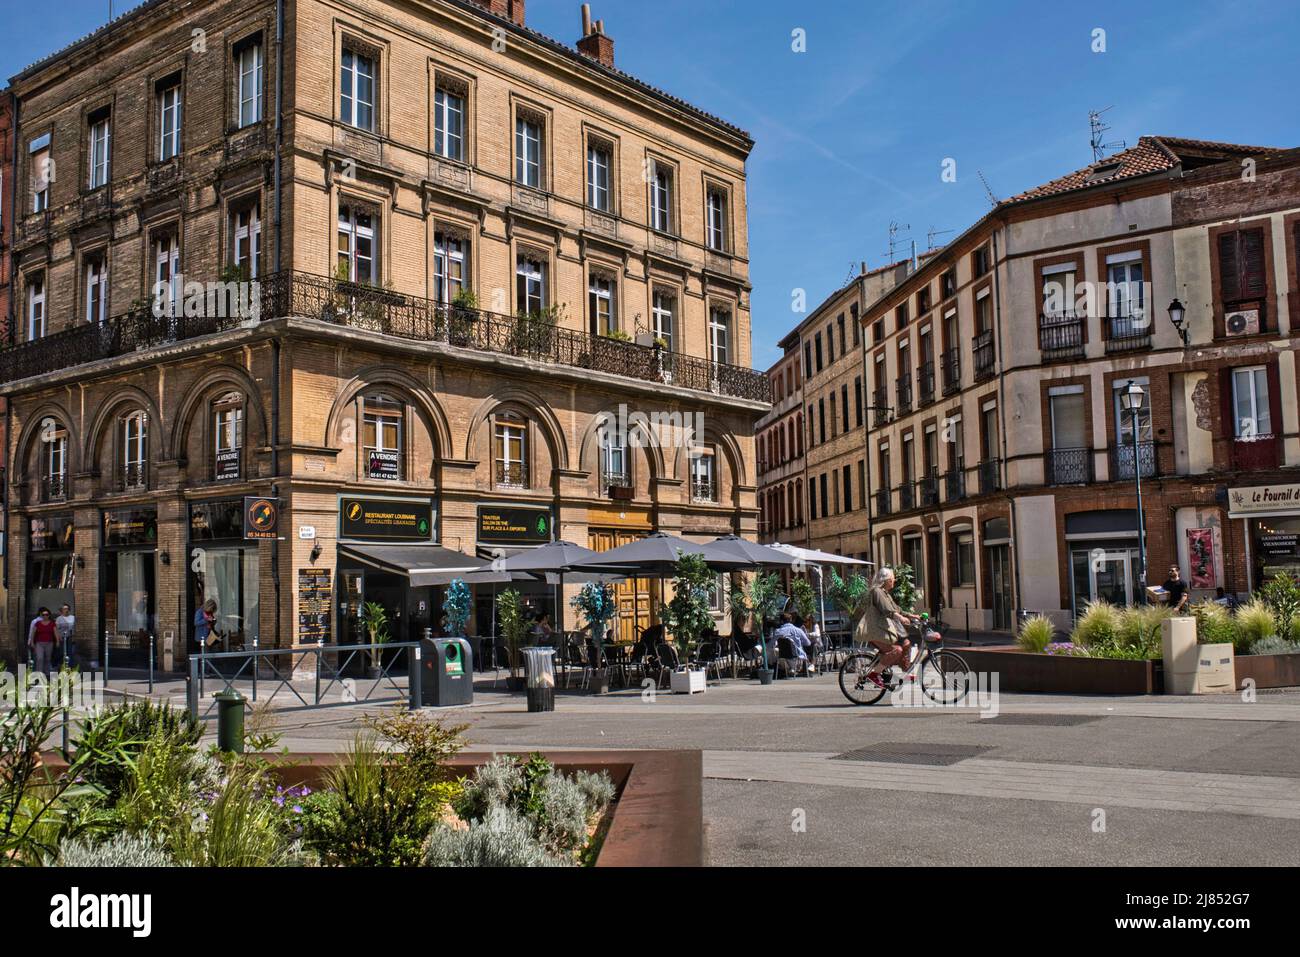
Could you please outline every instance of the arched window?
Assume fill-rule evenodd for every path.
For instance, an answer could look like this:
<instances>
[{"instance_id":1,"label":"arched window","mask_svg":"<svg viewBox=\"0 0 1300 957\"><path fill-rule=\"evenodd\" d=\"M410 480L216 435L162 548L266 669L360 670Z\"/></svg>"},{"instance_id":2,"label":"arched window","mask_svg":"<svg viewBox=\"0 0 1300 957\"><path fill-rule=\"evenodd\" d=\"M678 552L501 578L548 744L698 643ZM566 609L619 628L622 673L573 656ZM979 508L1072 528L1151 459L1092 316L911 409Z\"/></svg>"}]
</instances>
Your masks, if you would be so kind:
<instances>
[{"instance_id":1,"label":"arched window","mask_svg":"<svg viewBox=\"0 0 1300 957\"><path fill-rule=\"evenodd\" d=\"M527 461L527 423L518 413L506 412L497 415L495 420L493 460L494 464L493 482L497 487L510 488L529 488Z\"/></svg>"},{"instance_id":2,"label":"arched window","mask_svg":"<svg viewBox=\"0 0 1300 957\"><path fill-rule=\"evenodd\" d=\"M238 481L242 475L242 451L244 444L244 415L243 396L237 392L230 392L220 397L213 405L213 478L220 481Z\"/></svg>"},{"instance_id":3,"label":"arched window","mask_svg":"<svg viewBox=\"0 0 1300 957\"><path fill-rule=\"evenodd\" d=\"M404 404L387 394L370 394L362 398L362 464L361 473L365 478L389 481L401 481L404 475L403 458L403 428Z\"/></svg>"},{"instance_id":4,"label":"arched window","mask_svg":"<svg viewBox=\"0 0 1300 957\"><path fill-rule=\"evenodd\" d=\"M121 441L120 452L121 485L123 489L146 489L148 482L148 414L141 410L136 410L126 415L120 422Z\"/></svg>"}]
</instances>

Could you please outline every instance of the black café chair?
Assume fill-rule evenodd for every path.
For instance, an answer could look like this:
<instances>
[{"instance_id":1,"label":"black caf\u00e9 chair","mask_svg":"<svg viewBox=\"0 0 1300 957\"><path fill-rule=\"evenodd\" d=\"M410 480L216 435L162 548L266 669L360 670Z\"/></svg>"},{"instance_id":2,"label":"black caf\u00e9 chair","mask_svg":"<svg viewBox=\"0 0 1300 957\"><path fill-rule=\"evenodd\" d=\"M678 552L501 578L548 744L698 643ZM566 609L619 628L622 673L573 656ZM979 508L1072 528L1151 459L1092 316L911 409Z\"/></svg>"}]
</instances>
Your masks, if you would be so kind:
<instances>
[{"instance_id":1,"label":"black caf\u00e9 chair","mask_svg":"<svg viewBox=\"0 0 1300 957\"><path fill-rule=\"evenodd\" d=\"M777 672L778 678L783 665L787 675L797 676L802 671L803 675L808 675L806 659L801 658L798 654L791 639L784 637L777 637Z\"/></svg>"},{"instance_id":2,"label":"black caf\u00e9 chair","mask_svg":"<svg viewBox=\"0 0 1300 957\"><path fill-rule=\"evenodd\" d=\"M671 676L678 666L678 657L674 648L663 641L656 645L655 656L658 662L659 670L657 685L663 687L665 675Z\"/></svg>"},{"instance_id":3,"label":"black caf\u00e9 chair","mask_svg":"<svg viewBox=\"0 0 1300 957\"><path fill-rule=\"evenodd\" d=\"M696 663L704 668L706 675L706 682L710 668L714 672L718 681L722 679L721 669L722 659L720 647L718 641L706 641L699 646L696 653Z\"/></svg>"}]
</instances>

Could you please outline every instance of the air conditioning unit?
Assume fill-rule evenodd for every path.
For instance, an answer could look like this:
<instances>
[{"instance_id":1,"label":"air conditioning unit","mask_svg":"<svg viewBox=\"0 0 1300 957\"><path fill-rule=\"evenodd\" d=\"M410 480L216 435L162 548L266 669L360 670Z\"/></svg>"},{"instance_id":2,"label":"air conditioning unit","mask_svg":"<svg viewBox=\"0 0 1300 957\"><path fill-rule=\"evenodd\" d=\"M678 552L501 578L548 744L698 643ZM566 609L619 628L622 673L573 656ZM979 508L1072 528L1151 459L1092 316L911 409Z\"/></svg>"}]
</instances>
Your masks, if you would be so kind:
<instances>
[{"instance_id":1,"label":"air conditioning unit","mask_svg":"<svg viewBox=\"0 0 1300 957\"><path fill-rule=\"evenodd\" d=\"M1225 330L1227 336L1247 336L1260 334L1260 312L1258 308L1249 310L1241 310L1228 313L1225 318Z\"/></svg>"}]
</instances>

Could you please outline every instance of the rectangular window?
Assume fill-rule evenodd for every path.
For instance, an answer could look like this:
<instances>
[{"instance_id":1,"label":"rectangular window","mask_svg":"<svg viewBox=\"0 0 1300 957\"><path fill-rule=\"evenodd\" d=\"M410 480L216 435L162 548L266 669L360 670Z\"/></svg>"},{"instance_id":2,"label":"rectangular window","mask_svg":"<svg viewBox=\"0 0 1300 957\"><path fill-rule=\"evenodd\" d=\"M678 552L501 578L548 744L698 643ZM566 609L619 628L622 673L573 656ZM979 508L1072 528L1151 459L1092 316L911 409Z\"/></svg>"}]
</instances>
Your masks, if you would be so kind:
<instances>
[{"instance_id":1,"label":"rectangular window","mask_svg":"<svg viewBox=\"0 0 1300 957\"><path fill-rule=\"evenodd\" d=\"M337 279L368 285L375 285L377 273L375 260L376 234L372 213L350 206L340 206L338 220L337 255Z\"/></svg>"},{"instance_id":2,"label":"rectangular window","mask_svg":"<svg viewBox=\"0 0 1300 957\"><path fill-rule=\"evenodd\" d=\"M836 412L836 396L833 391L829 397L831 429L831 437L834 438L837 433L837 426L838 418Z\"/></svg>"},{"instance_id":3,"label":"rectangular window","mask_svg":"<svg viewBox=\"0 0 1300 957\"><path fill-rule=\"evenodd\" d=\"M261 256L261 225L258 207L254 205L237 211L234 215L232 237L232 264L243 279L257 279L259 275L259 267Z\"/></svg>"},{"instance_id":4,"label":"rectangular window","mask_svg":"<svg viewBox=\"0 0 1300 957\"><path fill-rule=\"evenodd\" d=\"M955 584L960 587L972 587L975 583L975 554L973 533L969 532L955 534L954 560L955 564Z\"/></svg>"},{"instance_id":5,"label":"rectangular window","mask_svg":"<svg viewBox=\"0 0 1300 957\"><path fill-rule=\"evenodd\" d=\"M362 442L364 459L363 466L366 478L400 481L402 477L402 405L384 396L374 396L363 399L363 421Z\"/></svg>"},{"instance_id":6,"label":"rectangular window","mask_svg":"<svg viewBox=\"0 0 1300 957\"><path fill-rule=\"evenodd\" d=\"M863 426L864 404L864 399L862 385L862 380L859 375L854 381L856 420L856 427L860 428Z\"/></svg>"},{"instance_id":7,"label":"rectangular window","mask_svg":"<svg viewBox=\"0 0 1300 957\"><path fill-rule=\"evenodd\" d=\"M847 383L841 386L841 430L846 433L849 431L850 426Z\"/></svg>"},{"instance_id":8,"label":"rectangular window","mask_svg":"<svg viewBox=\"0 0 1300 957\"><path fill-rule=\"evenodd\" d=\"M159 126L159 136L160 140L158 157L160 162L165 162L179 155L181 146L181 130L182 116L181 84L178 78L158 90Z\"/></svg>"},{"instance_id":9,"label":"rectangular window","mask_svg":"<svg viewBox=\"0 0 1300 957\"><path fill-rule=\"evenodd\" d=\"M1239 439L1248 440L1273 434L1266 367L1260 366L1246 368L1234 369L1232 373L1233 381L1234 436Z\"/></svg>"},{"instance_id":10,"label":"rectangular window","mask_svg":"<svg viewBox=\"0 0 1300 957\"><path fill-rule=\"evenodd\" d=\"M941 275L941 294L942 298L947 299L956 294L957 280L956 268L953 267Z\"/></svg>"},{"instance_id":11,"label":"rectangular window","mask_svg":"<svg viewBox=\"0 0 1300 957\"><path fill-rule=\"evenodd\" d=\"M438 156L457 161L464 161L464 125L465 97L440 87L435 92L435 132L434 151Z\"/></svg>"},{"instance_id":12,"label":"rectangular window","mask_svg":"<svg viewBox=\"0 0 1300 957\"><path fill-rule=\"evenodd\" d=\"M606 335L615 329L614 308L615 301L614 282L610 278L593 274L589 281L589 313L592 330L595 335Z\"/></svg>"},{"instance_id":13,"label":"rectangular window","mask_svg":"<svg viewBox=\"0 0 1300 957\"><path fill-rule=\"evenodd\" d=\"M832 324L828 324L825 331L826 335L827 357L827 365L833 364L835 355L834 336L834 328Z\"/></svg>"},{"instance_id":14,"label":"rectangular window","mask_svg":"<svg viewBox=\"0 0 1300 957\"><path fill-rule=\"evenodd\" d=\"M375 63L373 59L345 48L342 55L340 90L340 118L343 123L365 131L374 131L375 99Z\"/></svg>"},{"instance_id":15,"label":"rectangular window","mask_svg":"<svg viewBox=\"0 0 1300 957\"><path fill-rule=\"evenodd\" d=\"M236 403L218 405L214 413L214 478L225 481L238 480L241 475L241 466L240 457L242 448L243 428L243 406Z\"/></svg>"},{"instance_id":16,"label":"rectangular window","mask_svg":"<svg viewBox=\"0 0 1300 957\"><path fill-rule=\"evenodd\" d=\"M494 436L495 484L500 487L515 488L528 488L528 479L526 461L526 425L523 420L513 416L505 416L497 419Z\"/></svg>"},{"instance_id":17,"label":"rectangular window","mask_svg":"<svg viewBox=\"0 0 1300 957\"><path fill-rule=\"evenodd\" d=\"M917 311L918 317L923 316L931 308L931 288L928 284L917 292Z\"/></svg>"},{"instance_id":18,"label":"rectangular window","mask_svg":"<svg viewBox=\"0 0 1300 957\"><path fill-rule=\"evenodd\" d=\"M542 151L542 130L540 122L520 116L516 121L515 149L516 153L516 180L519 184L536 189L542 189L541 161Z\"/></svg>"},{"instance_id":19,"label":"rectangular window","mask_svg":"<svg viewBox=\"0 0 1300 957\"><path fill-rule=\"evenodd\" d=\"M830 508L831 502L829 494L828 475L824 473L819 476L820 493L822 504L822 517L828 517L830 513Z\"/></svg>"},{"instance_id":20,"label":"rectangular window","mask_svg":"<svg viewBox=\"0 0 1300 957\"><path fill-rule=\"evenodd\" d=\"M661 291L655 291L652 300L653 335L657 339L663 340L665 349L672 352L673 344L675 299L671 294Z\"/></svg>"},{"instance_id":21,"label":"rectangular window","mask_svg":"<svg viewBox=\"0 0 1300 957\"><path fill-rule=\"evenodd\" d=\"M435 300L442 305L451 304L465 287L465 242L462 238L438 231L435 235Z\"/></svg>"},{"instance_id":22,"label":"rectangular window","mask_svg":"<svg viewBox=\"0 0 1300 957\"><path fill-rule=\"evenodd\" d=\"M111 121L109 115L97 115L98 118L92 118L89 133L89 188L93 190L106 185L109 179L111 144Z\"/></svg>"},{"instance_id":23,"label":"rectangular window","mask_svg":"<svg viewBox=\"0 0 1300 957\"><path fill-rule=\"evenodd\" d=\"M815 433L815 422L814 407L812 403L809 403L807 420L808 428L808 445L810 448L815 445L816 438Z\"/></svg>"},{"instance_id":24,"label":"rectangular window","mask_svg":"<svg viewBox=\"0 0 1300 957\"><path fill-rule=\"evenodd\" d=\"M805 369L804 376L805 380L811 379L814 373L813 370L812 360L811 343L805 341L804 346L804 363Z\"/></svg>"},{"instance_id":25,"label":"rectangular window","mask_svg":"<svg viewBox=\"0 0 1300 957\"><path fill-rule=\"evenodd\" d=\"M46 499L63 497L66 491L64 482L67 458L67 433L59 427L43 443L42 465L45 495Z\"/></svg>"},{"instance_id":26,"label":"rectangular window","mask_svg":"<svg viewBox=\"0 0 1300 957\"><path fill-rule=\"evenodd\" d=\"M243 46L237 53L235 66L236 80L237 124L240 129L261 121L263 117L263 49L260 39Z\"/></svg>"},{"instance_id":27,"label":"rectangular window","mask_svg":"<svg viewBox=\"0 0 1300 957\"><path fill-rule=\"evenodd\" d=\"M1264 246L1264 232L1262 228L1252 228L1223 233L1218 236L1218 249L1221 293L1221 301L1227 303L1262 298L1266 293L1266 270Z\"/></svg>"},{"instance_id":28,"label":"rectangular window","mask_svg":"<svg viewBox=\"0 0 1300 957\"><path fill-rule=\"evenodd\" d=\"M148 437L148 416L142 412L136 412L129 415L123 420L122 445L123 485L126 488L140 488L145 486Z\"/></svg>"},{"instance_id":29,"label":"rectangular window","mask_svg":"<svg viewBox=\"0 0 1300 957\"><path fill-rule=\"evenodd\" d=\"M725 364L729 362L730 314L726 310L715 307L710 309L709 320L709 335L711 360L716 363Z\"/></svg>"},{"instance_id":30,"label":"rectangular window","mask_svg":"<svg viewBox=\"0 0 1300 957\"><path fill-rule=\"evenodd\" d=\"M651 227L659 232L669 233L673 231L672 207L673 173L671 167L655 162L651 182Z\"/></svg>"},{"instance_id":31,"label":"rectangular window","mask_svg":"<svg viewBox=\"0 0 1300 957\"><path fill-rule=\"evenodd\" d=\"M707 243L710 248L717 251L726 251L727 217L727 198L724 191L717 189L709 189L707 197Z\"/></svg>"},{"instance_id":32,"label":"rectangular window","mask_svg":"<svg viewBox=\"0 0 1300 957\"><path fill-rule=\"evenodd\" d=\"M820 373L823 368L823 355L822 336L821 332L817 332L814 337L816 361L816 372Z\"/></svg>"},{"instance_id":33,"label":"rectangular window","mask_svg":"<svg viewBox=\"0 0 1300 957\"><path fill-rule=\"evenodd\" d=\"M827 439L826 417L825 398L821 396L818 400L818 414L820 442L824 444Z\"/></svg>"},{"instance_id":34,"label":"rectangular window","mask_svg":"<svg viewBox=\"0 0 1300 957\"><path fill-rule=\"evenodd\" d=\"M813 520L818 517L817 510L817 486L815 478L809 481L809 519Z\"/></svg>"},{"instance_id":35,"label":"rectangular window","mask_svg":"<svg viewBox=\"0 0 1300 957\"><path fill-rule=\"evenodd\" d=\"M691 482L691 493L693 501L702 502L717 502L715 451L711 448L705 450L690 460Z\"/></svg>"},{"instance_id":36,"label":"rectangular window","mask_svg":"<svg viewBox=\"0 0 1300 957\"><path fill-rule=\"evenodd\" d=\"M43 275L29 279L27 290L28 336L29 341L44 337L46 333L46 301L45 280Z\"/></svg>"},{"instance_id":37,"label":"rectangular window","mask_svg":"<svg viewBox=\"0 0 1300 957\"><path fill-rule=\"evenodd\" d=\"M611 197L611 154L609 148L592 142L588 148L587 164L588 194L588 204L591 208L604 212L610 212L612 208Z\"/></svg>"},{"instance_id":38,"label":"rectangular window","mask_svg":"<svg viewBox=\"0 0 1300 957\"><path fill-rule=\"evenodd\" d=\"M85 269L85 313L87 322L102 323L107 319L107 305L108 281L106 259L102 254L87 259Z\"/></svg>"},{"instance_id":39,"label":"rectangular window","mask_svg":"<svg viewBox=\"0 0 1300 957\"><path fill-rule=\"evenodd\" d=\"M31 158L33 177L33 212L37 213L45 211L48 207L52 165L48 148L34 151Z\"/></svg>"},{"instance_id":40,"label":"rectangular window","mask_svg":"<svg viewBox=\"0 0 1300 957\"><path fill-rule=\"evenodd\" d=\"M525 315L538 313L546 308L546 264L539 259L526 255L520 255L517 261L516 273L517 289L517 307L520 313Z\"/></svg>"},{"instance_id":41,"label":"rectangular window","mask_svg":"<svg viewBox=\"0 0 1300 957\"><path fill-rule=\"evenodd\" d=\"M851 466L847 464L842 467L843 510L847 512L853 511L853 494L852 489Z\"/></svg>"},{"instance_id":42,"label":"rectangular window","mask_svg":"<svg viewBox=\"0 0 1300 957\"><path fill-rule=\"evenodd\" d=\"M153 290L156 303L166 309L168 315L176 316L182 291L181 263L179 241L175 233L165 233L156 238L154 244L154 285Z\"/></svg>"},{"instance_id":43,"label":"rectangular window","mask_svg":"<svg viewBox=\"0 0 1300 957\"><path fill-rule=\"evenodd\" d=\"M861 324L857 303L850 305L850 320L853 330L853 345L856 350L861 344Z\"/></svg>"},{"instance_id":44,"label":"rectangular window","mask_svg":"<svg viewBox=\"0 0 1300 957\"><path fill-rule=\"evenodd\" d=\"M972 270L975 278L983 277L989 270L990 251L988 246L983 246L974 251L972 258Z\"/></svg>"},{"instance_id":45,"label":"rectangular window","mask_svg":"<svg viewBox=\"0 0 1300 957\"><path fill-rule=\"evenodd\" d=\"M1046 316L1058 316L1074 312L1074 305L1076 297L1076 269L1073 263L1053 267L1047 267L1043 269L1042 314ZM977 308L985 302L986 298L979 301ZM980 325L976 331L981 331L984 327Z\"/></svg>"},{"instance_id":46,"label":"rectangular window","mask_svg":"<svg viewBox=\"0 0 1300 957\"><path fill-rule=\"evenodd\" d=\"M840 355L842 356L847 352L846 339L846 333L845 318L843 314L837 316L837 325L839 341Z\"/></svg>"},{"instance_id":47,"label":"rectangular window","mask_svg":"<svg viewBox=\"0 0 1300 957\"><path fill-rule=\"evenodd\" d=\"M865 508L867 504L867 486L865 474L865 460L859 460L857 464L859 496L859 508Z\"/></svg>"}]
</instances>

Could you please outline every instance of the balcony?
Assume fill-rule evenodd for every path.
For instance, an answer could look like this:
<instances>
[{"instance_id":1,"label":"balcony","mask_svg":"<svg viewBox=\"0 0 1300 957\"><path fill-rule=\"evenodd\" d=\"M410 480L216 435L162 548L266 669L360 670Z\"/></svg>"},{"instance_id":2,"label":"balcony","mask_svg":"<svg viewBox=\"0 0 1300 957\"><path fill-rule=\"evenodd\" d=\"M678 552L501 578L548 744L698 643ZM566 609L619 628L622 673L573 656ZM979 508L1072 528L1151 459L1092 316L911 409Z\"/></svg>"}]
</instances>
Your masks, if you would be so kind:
<instances>
[{"instance_id":1,"label":"balcony","mask_svg":"<svg viewBox=\"0 0 1300 957\"><path fill-rule=\"evenodd\" d=\"M1111 479L1133 481L1135 477L1134 463L1135 459L1135 451L1131 441L1110 448ZM1136 458L1142 478L1151 478L1156 476L1158 469L1156 447L1154 441L1141 441L1137 443Z\"/></svg>"},{"instance_id":2,"label":"balcony","mask_svg":"<svg viewBox=\"0 0 1300 957\"><path fill-rule=\"evenodd\" d=\"M992 330L987 330L976 335L972 341L974 364L974 377L977 382L991 377L994 373L995 359Z\"/></svg>"},{"instance_id":3,"label":"balcony","mask_svg":"<svg viewBox=\"0 0 1300 957\"><path fill-rule=\"evenodd\" d=\"M966 495L966 481L964 465L957 465L947 471L944 475L944 493L946 502L951 503L964 499Z\"/></svg>"},{"instance_id":4,"label":"balcony","mask_svg":"<svg viewBox=\"0 0 1300 957\"><path fill-rule=\"evenodd\" d=\"M614 500L631 500L634 496L634 487L629 474L625 471L614 471L602 470L600 478L601 488L601 494L605 495Z\"/></svg>"},{"instance_id":5,"label":"balcony","mask_svg":"<svg viewBox=\"0 0 1300 957\"><path fill-rule=\"evenodd\" d=\"M1084 320L1072 312L1039 316L1039 343L1043 359L1049 361L1083 357L1084 351Z\"/></svg>"},{"instance_id":6,"label":"balcony","mask_svg":"<svg viewBox=\"0 0 1300 957\"><path fill-rule=\"evenodd\" d=\"M43 475L40 480L40 502L54 502L63 500L67 497L68 487L65 473Z\"/></svg>"},{"instance_id":7,"label":"balcony","mask_svg":"<svg viewBox=\"0 0 1300 957\"><path fill-rule=\"evenodd\" d=\"M933 403L935 399L935 365L931 360L921 364L917 371L917 380L919 400L918 407L924 407Z\"/></svg>"},{"instance_id":8,"label":"balcony","mask_svg":"<svg viewBox=\"0 0 1300 957\"><path fill-rule=\"evenodd\" d=\"M890 490L886 488L882 488L877 490L874 494L875 502L875 512L877 516L887 516L892 512Z\"/></svg>"},{"instance_id":9,"label":"balcony","mask_svg":"<svg viewBox=\"0 0 1300 957\"><path fill-rule=\"evenodd\" d=\"M888 397L886 388L882 387L873 391L871 400L872 406L874 427L884 426L889 420Z\"/></svg>"},{"instance_id":10,"label":"balcony","mask_svg":"<svg viewBox=\"0 0 1300 957\"><path fill-rule=\"evenodd\" d=\"M910 375L905 374L896 379L896 412L900 415L909 413L912 408L912 380Z\"/></svg>"},{"instance_id":11,"label":"balcony","mask_svg":"<svg viewBox=\"0 0 1300 957\"><path fill-rule=\"evenodd\" d=\"M913 482L906 481L896 488L897 491L900 511L906 511L915 507L915 487Z\"/></svg>"},{"instance_id":12,"label":"balcony","mask_svg":"<svg viewBox=\"0 0 1300 957\"><path fill-rule=\"evenodd\" d=\"M978 474L980 494L990 494L1000 489L1000 459L995 459L981 461L978 465Z\"/></svg>"},{"instance_id":13,"label":"balcony","mask_svg":"<svg viewBox=\"0 0 1300 957\"><path fill-rule=\"evenodd\" d=\"M1140 315L1116 316L1106 318L1107 337L1105 348L1107 354L1121 353L1148 349L1151 345L1151 321L1150 316Z\"/></svg>"},{"instance_id":14,"label":"balcony","mask_svg":"<svg viewBox=\"0 0 1300 957\"><path fill-rule=\"evenodd\" d=\"M479 352L525 358L544 363L594 371L750 401L771 403L771 384L763 372L558 327L550 317L505 315L450 306L427 299L304 273L286 271L266 277L252 287L248 309L230 309L227 316L156 316L147 305L99 324L79 324L58 333L0 350L0 384L240 327L250 322L250 311L262 321L289 316L313 318L333 324L416 341L448 344Z\"/></svg>"},{"instance_id":15,"label":"balcony","mask_svg":"<svg viewBox=\"0 0 1300 957\"><path fill-rule=\"evenodd\" d=\"M940 362L942 370L943 388L943 396L949 396L960 391L961 383L960 347L954 347L944 351L941 355Z\"/></svg>"},{"instance_id":16,"label":"balcony","mask_svg":"<svg viewBox=\"0 0 1300 957\"><path fill-rule=\"evenodd\" d=\"M1044 453L1045 463L1045 482L1050 485L1070 485L1087 484L1093 480L1093 450L1086 448L1062 448L1049 450Z\"/></svg>"},{"instance_id":17,"label":"balcony","mask_svg":"<svg viewBox=\"0 0 1300 957\"><path fill-rule=\"evenodd\" d=\"M148 474L147 463L141 462L132 462L124 465L119 477L119 490L127 491L147 489L148 484Z\"/></svg>"},{"instance_id":18,"label":"balcony","mask_svg":"<svg viewBox=\"0 0 1300 957\"><path fill-rule=\"evenodd\" d=\"M1231 449L1232 468L1241 471L1268 470L1280 468L1279 444L1278 437L1270 433L1258 435L1252 438L1234 438Z\"/></svg>"},{"instance_id":19,"label":"balcony","mask_svg":"<svg viewBox=\"0 0 1300 957\"><path fill-rule=\"evenodd\" d=\"M494 483L496 487L502 488L525 489L529 487L528 472L526 465L520 462L509 462L498 460L494 462Z\"/></svg>"},{"instance_id":20,"label":"balcony","mask_svg":"<svg viewBox=\"0 0 1300 957\"><path fill-rule=\"evenodd\" d=\"M917 485L917 497L921 507L929 507L936 506L939 502L939 479L937 471L934 471L918 480Z\"/></svg>"},{"instance_id":21,"label":"balcony","mask_svg":"<svg viewBox=\"0 0 1300 957\"><path fill-rule=\"evenodd\" d=\"M699 503L717 503L717 493L716 484L711 477L704 477L696 476L691 478L691 501Z\"/></svg>"}]
</instances>

